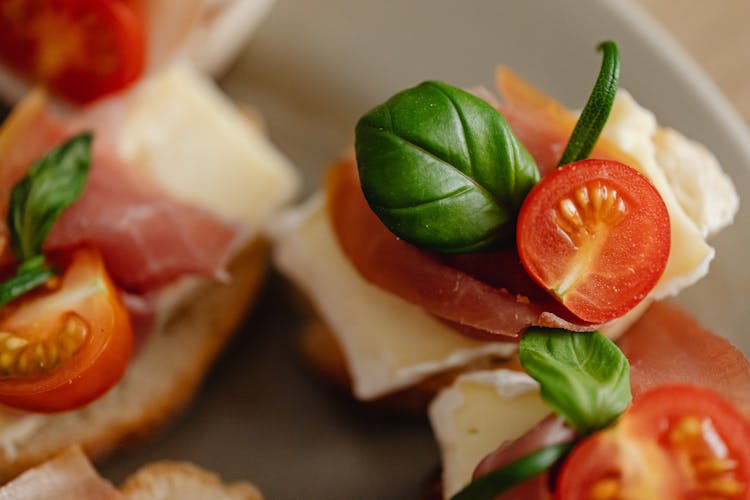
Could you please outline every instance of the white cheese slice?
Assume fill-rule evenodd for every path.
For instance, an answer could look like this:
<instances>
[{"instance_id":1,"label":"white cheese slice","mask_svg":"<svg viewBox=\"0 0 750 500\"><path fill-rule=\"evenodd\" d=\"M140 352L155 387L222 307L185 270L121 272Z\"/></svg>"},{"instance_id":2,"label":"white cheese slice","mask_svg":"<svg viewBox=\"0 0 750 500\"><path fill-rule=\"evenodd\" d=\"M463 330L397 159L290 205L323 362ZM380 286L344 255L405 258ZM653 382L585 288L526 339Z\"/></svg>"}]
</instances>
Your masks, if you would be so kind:
<instances>
[{"instance_id":1,"label":"white cheese slice","mask_svg":"<svg viewBox=\"0 0 750 500\"><path fill-rule=\"evenodd\" d=\"M276 209L291 198L298 184L297 174L290 164L273 146L263 133L246 120L215 84L185 61L180 61L164 71L149 78L135 90L126 105L117 144L118 154L132 167L151 177L172 196L209 210L229 220L240 221L252 233Z\"/></svg>"},{"instance_id":2,"label":"white cheese slice","mask_svg":"<svg viewBox=\"0 0 750 500\"><path fill-rule=\"evenodd\" d=\"M702 145L686 138L674 130L661 128L654 133L653 138L657 163L662 169L674 193L677 200L704 237L712 235L731 224L739 206L739 197L730 179L722 170L715 156Z\"/></svg>"},{"instance_id":3,"label":"white cheese slice","mask_svg":"<svg viewBox=\"0 0 750 500\"><path fill-rule=\"evenodd\" d=\"M362 279L339 248L325 209L323 197L318 196L308 201L305 206L290 213L281 221L274 221L272 235L276 241L274 259L279 268L307 293L336 336L345 354L351 373L354 393L359 399L372 399L411 385L435 373L467 364L474 360L491 354L506 357L516 350L516 344L481 342L462 336L420 308L374 286Z\"/></svg>"},{"instance_id":4,"label":"white cheese slice","mask_svg":"<svg viewBox=\"0 0 750 500\"><path fill-rule=\"evenodd\" d=\"M431 404L429 410L430 422L440 448L442 463L443 492L444 498L449 498L470 482L474 470L480 461L504 442L517 438L550 413L549 407L541 400L537 383L524 373L501 369L497 370L473 372L459 376L452 385L440 392Z\"/></svg>"}]
</instances>

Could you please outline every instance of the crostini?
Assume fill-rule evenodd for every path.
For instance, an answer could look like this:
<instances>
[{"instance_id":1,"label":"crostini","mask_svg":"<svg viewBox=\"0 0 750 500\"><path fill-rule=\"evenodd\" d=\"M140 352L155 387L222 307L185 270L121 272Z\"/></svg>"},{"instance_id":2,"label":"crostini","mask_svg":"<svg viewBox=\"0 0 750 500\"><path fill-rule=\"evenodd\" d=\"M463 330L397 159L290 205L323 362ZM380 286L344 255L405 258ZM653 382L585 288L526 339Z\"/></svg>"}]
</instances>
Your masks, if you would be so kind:
<instances>
[{"instance_id":1,"label":"crostini","mask_svg":"<svg viewBox=\"0 0 750 500\"><path fill-rule=\"evenodd\" d=\"M358 127L357 159L351 153L331 168L326 188L300 208L290 212L273 230L275 264L304 292L316 311L301 343L313 364L343 385L350 384L354 397L366 401L387 399L423 408L438 388L463 370L516 365L517 343L526 327L534 325L582 331L598 329L615 339L655 300L672 296L704 276L715 253L706 238L731 223L739 203L733 185L709 151L675 131L658 126L655 117L623 90L618 90L605 126L591 154L600 169L611 161L629 165L647 180L643 193L655 188L664 211L640 229L633 227L619 236L631 249L608 261L593 249L574 266L547 253L528 254L525 247L512 245L516 237L532 238L536 233L536 222L525 223L526 234L511 234L520 208L471 209L435 246L418 248L407 239L419 240L436 226L445 198L431 198L439 188L458 186L466 172L451 177L434 174L429 187L419 188L419 169L430 170L414 159L424 151L444 164L464 162L479 170L486 151L493 148L470 135L486 125L459 121L465 111L456 101L468 102L504 133L497 143L514 134L522 146L506 147L523 162L535 162L543 180L554 172L577 122L577 116L503 67L497 72L501 103L489 91L478 89L474 95L432 81L402 92L364 116ZM526 264L535 260L549 266L601 274L606 266L620 266L649 281L648 291L598 293L593 311L559 300L576 280L549 285ZM457 255L447 242L450 237L467 235L483 220L508 222L503 241L491 249ZM535 180L530 172L524 187L509 173L521 200ZM463 187L451 194L457 197L484 190ZM655 234L656 247L646 247L646 238ZM374 166L362 165L363 153ZM603 313L606 300L615 308ZM363 171L376 180L362 179ZM408 165L402 174L399 161ZM431 136L432 125L441 129ZM652 256L645 249L658 248Z\"/></svg>"},{"instance_id":2,"label":"crostini","mask_svg":"<svg viewBox=\"0 0 750 500\"><path fill-rule=\"evenodd\" d=\"M0 478L9 477L76 443L96 459L121 445L147 436L190 402L208 368L244 317L262 283L268 261L268 245L258 232L266 219L295 195L298 174L252 118L240 111L188 58L171 55L130 81L120 81L111 93L98 94L88 79L76 79L86 98L79 101L52 82L33 89L13 109L0 129L0 212L0 262L2 266L2 373L0 383ZM98 7L126 8L126 15L135 15L140 2L52 2L32 15L49 14L61 27L58 9ZM36 2L2 2L2 9L28 6ZM148 8L171 4L175 2L146 2Z\"/></svg>"}]
</instances>

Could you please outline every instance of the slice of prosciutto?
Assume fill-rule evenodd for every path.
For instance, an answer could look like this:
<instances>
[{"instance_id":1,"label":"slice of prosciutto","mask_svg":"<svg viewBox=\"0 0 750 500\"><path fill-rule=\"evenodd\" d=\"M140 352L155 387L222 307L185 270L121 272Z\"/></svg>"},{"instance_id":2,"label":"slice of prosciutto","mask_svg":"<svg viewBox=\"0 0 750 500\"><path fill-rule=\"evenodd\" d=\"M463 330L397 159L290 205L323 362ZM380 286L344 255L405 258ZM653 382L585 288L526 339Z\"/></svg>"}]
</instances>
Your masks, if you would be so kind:
<instances>
[{"instance_id":1,"label":"slice of prosciutto","mask_svg":"<svg viewBox=\"0 0 750 500\"><path fill-rule=\"evenodd\" d=\"M196 274L221 277L238 233L234 226L204 211L169 198L147 179L138 178L112 153L104 134L95 133L92 164L86 187L80 199L64 212L54 226L44 245L46 251L66 249L85 244L95 246L102 252L108 269L118 285L130 291L141 292L156 288L186 274ZM50 112L43 94L35 92L12 113L0 132L0 213L4 222L11 187L23 176L30 165L52 147L73 134L77 129ZM0 226L0 241L7 240L7 228L2 222ZM9 260L9 250L5 244L4 261Z\"/></svg>"},{"instance_id":2,"label":"slice of prosciutto","mask_svg":"<svg viewBox=\"0 0 750 500\"><path fill-rule=\"evenodd\" d=\"M750 363L741 351L724 338L711 333L692 318L675 306L664 302L659 302L652 305L649 310L616 342L631 363L631 388L634 398L658 385L677 383L689 383L709 388L729 400L750 421Z\"/></svg>"},{"instance_id":3,"label":"slice of prosciutto","mask_svg":"<svg viewBox=\"0 0 750 500\"><path fill-rule=\"evenodd\" d=\"M125 496L115 489L113 485L104 479L98 474L80 448L75 447L38 466L27 471L12 481L0 488L0 500L124 500Z\"/></svg>"},{"instance_id":4,"label":"slice of prosciutto","mask_svg":"<svg viewBox=\"0 0 750 500\"><path fill-rule=\"evenodd\" d=\"M499 340L517 338L523 330L532 325L564 328L577 331L592 330L594 326L574 317L531 281L524 273L517 255L512 251L467 255L449 258L421 250L399 239L388 230L370 209L362 193L354 160L348 160L332 167L327 186L329 215L340 245L352 264L365 279L384 289L420 306L433 315L457 324L460 332L464 326L473 332L484 332Z\"/></svg>"},{"instance_id":5,"label":"slice of prosciutto","mask_svg":"<svg viewBox=\"0 0 750 500\"><path fill-rule=\"evenodd\" d=\"M634 399L655 386L674 383L689 383L709 388L726 398L750 421L750 364L741 351L725 339L709 332L688 315L676 307L667 303L658 302L653 304L643 316L618 340L618 344L627 357L631 366L631 387ZM524 455L549 445L573 440L573 431L562 423L560 417L548 417L514 442L504 443L495 451L482 460L475 470L474 477L485 474ZM540 499L550 498L548 473L533 478L498 498L504 500L531 498Z\"/></svg>"}]
</instances>

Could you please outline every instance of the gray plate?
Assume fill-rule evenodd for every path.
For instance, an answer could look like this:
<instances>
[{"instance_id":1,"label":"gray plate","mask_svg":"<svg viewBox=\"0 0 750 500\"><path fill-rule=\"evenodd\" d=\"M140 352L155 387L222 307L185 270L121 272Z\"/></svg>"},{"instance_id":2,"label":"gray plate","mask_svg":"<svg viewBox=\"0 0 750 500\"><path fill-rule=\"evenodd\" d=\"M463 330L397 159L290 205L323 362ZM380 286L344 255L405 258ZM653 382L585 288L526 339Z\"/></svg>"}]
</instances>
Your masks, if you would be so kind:
<instances>
[{"instance_id":1,"label":"gray plate","mask_svg":"<svg viewBox=\"0 0 750 500\"><path fill-rule=\"evenodd\" d=\"M394 92L425 79L442 79L457 85L492 84L495 64L505 63L571 107L582 107L601 61L593 47L604 38L618 41L622 56L622 85L666 123L707 144L720 158L745 200L750 200L750 137L741 121L700 71L649 19L628 2L605 1L393 0L277 0L277 6L222 84L233 97L257 107L267 119L271 137L304 172L307 193L318 185L325 167L350 143L356 117ZM239 336L212 372L189 414L158 439L135 452L108 461L101 470L117 481L145 461L163 458L188 459L220 472L227 479L251 478L269 498L360 499L415 498L439 459L427 423L374 414L329 391L311 379L295 358L293 339L298 321L287 287L274 275ZM715 331L728 336L750 353L750 338L743 333L750 317L750 267L746 261L750 237L750 214L742 208L735 225L714 241L718 254L707 279L680 296L680 301Z\"/></svg>"}]
</instances>

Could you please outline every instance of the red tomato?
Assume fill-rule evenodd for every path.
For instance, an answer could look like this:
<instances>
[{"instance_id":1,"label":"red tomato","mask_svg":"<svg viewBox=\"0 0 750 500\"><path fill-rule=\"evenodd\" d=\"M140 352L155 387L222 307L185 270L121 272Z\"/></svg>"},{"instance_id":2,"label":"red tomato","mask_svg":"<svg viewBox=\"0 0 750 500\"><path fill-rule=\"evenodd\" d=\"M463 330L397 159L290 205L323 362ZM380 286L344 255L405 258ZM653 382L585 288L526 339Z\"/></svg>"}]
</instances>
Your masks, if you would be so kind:
<instances>
[{"instance_id":1,"label":"red tomato","mask_svg":"<svg viewBox=\"0 0 750 500\"><path fill-rule=\"evenodd\" d=\"M725 400L710 390L690 385L668 385L657 387L641 396L613 427L593 435L574 449L562 466L556 489L556 500L659 499L750 499L750 424Z\"/></svg>"},{"instance_id":2,"label":"red tomato","mask_svg":"<svg viewBox=\"0 0 750 500\"><path fill-rule=\"evenodd\" d=\"M16 300L0 311L0 403L28 410L48 412L65 410L83 405L99 397L117 382L125 371L132 349L132 331L128 314L112 282L106 272L100 255L95 250L83 249L76 252L59 283L51 283L48 290L33 292Z\"/></svg>"},{"instance_id":3,"label":"red tomato","mask_svg":"<svg viewBox=\"0 0 750 500\"><path fill-rule=\"evenodd\" d=\"M144 69L146 45L146 28L140 0L0 0L0 60L24 76L45 82L54 92L76 103L85 103L123 89L138 79Z\"/></svg>"},{"instance_id":4,"label":"red tomato","mask_svg":"<svg viewBox=\"0 0 750 500\"><path fill-rule=\"evenodd\" d=\"M640 302L655 285L665 268L670 249L670 225L668 211L659 193L644 176L632 168L614 161L589 159L568 164L546 175L529 193L520 210L517 227L517 242L520 258L529 275L578 317L593 323L604 323L624 314Z\"/></svg>"}]
</instances>

